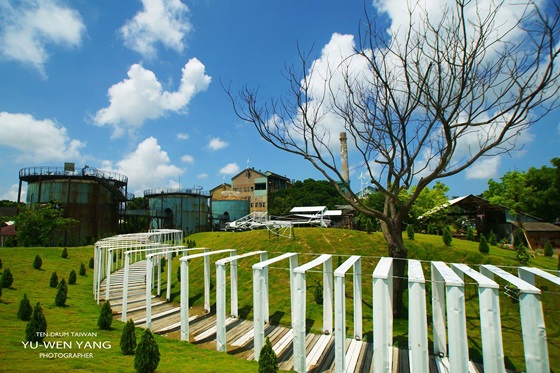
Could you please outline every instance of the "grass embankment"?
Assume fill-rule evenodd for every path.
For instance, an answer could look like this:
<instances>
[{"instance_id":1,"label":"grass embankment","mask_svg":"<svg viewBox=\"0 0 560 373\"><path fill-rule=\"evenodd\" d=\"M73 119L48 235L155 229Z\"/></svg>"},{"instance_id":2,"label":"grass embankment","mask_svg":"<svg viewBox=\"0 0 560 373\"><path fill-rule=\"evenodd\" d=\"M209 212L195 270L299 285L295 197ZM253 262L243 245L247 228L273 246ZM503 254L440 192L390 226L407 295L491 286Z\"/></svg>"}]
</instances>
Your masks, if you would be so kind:
<instances>
[{"instance_id":1,"label":"grass embankment","mask_svg":"<svg viewBox=\"0 0 560 373\"><path fill-rule=\"evenodd\" d=\"M299 264L307 262L322 253L334 254L333 266L352 255L361 255L363 280L362 298L364 338L372 340L372 272L380 257L387 255L385 241L380 233L368 234L362 232L332 229L301 228L295 230L296 240L271 236L265 230L237 233L229 232L208 232L191 235L189 239L196 241L197 247L207 247L213 250L232 248L241 253L266 249L271 257L287 252L299 252ZM491 264L502 266L516 275L515 267L519 265L514 251L493 246L488 255L478 252L478 243L454 239L450 248L444 245L440 236L416 234L414 240L405 239L410 258L422 260L439 260L449 263L466 263L478 270L478 264ZM518 304L511 301L503 292L504 282L496 278L501 285L500 300L504 346L507 368L525 370L524 357ZM546 323L551 367L560 367L560 323L557 318L560 310L560 287L537 279L537 284L543 291L542 298ZM270 281L270 314L272 323L290 324L290 313L288 261L276 263L269 271ZM465 294L467 313L467 326L471 360L481 361L481 347L478 296L478 287L467 279ZM252 318L252 275L251 266L260 259L256 256L238 261L239 307L241 317ZM313 292L316 281L322 281L321 267L307 274L307 327L314 332L320 331L322 324L322 306L314 302ZM203 291L202 260L193 260L190 264L190 305L196 307L203 306ZM394 321L394 342L403 348L407 346L407 322L406 317ZM353 330L352 279L348 276L346 282L347 306L347 327L350 334ZM547 269L556 269L556 258L539 256L531 259L529 265ZM175 276L179 263L177 257L173 262L172 298L178 302L180 298L180 289ZM431 297L428 292L428 325L431 333ZM429 280L429 263L424 263L425 277ZM212 258L212 263L228 254ZM211 296L214 304L215 294L213 289ZM426 291L431 291L429 282ZM405 304L408 297L405 293Z\"/></svg>"},{"instance_id":2,"label":"grass embankment","mask_svg":"<svg viewBox=\"0 0 560 373\"><path fill-rule=\"evenodd\" d=\"M134 372L134 356L122 356L119 345L123 323L114 318L111 331L100 331L97 324L100 308L94 301L92 291L92 270L88 268L86 276L77 276L77 284L69 285L68 298L65 307L57 307L54 303L56 289L48 287L52 272L56 271L59 279L67 279L71 270L79 271L81 262L88 266L89 259L93 256L93 246L68 249L69 255L68 259L61 259L62 248L0 248L0 254L3 264L2 271L9 267L14 277L12 288L3 289L0 304L0 371L13 372L89 372L93 371L110 372ZM157 372L236 372L243 373L257 370L257 363L238 359L229 355L203 349L188 343L172 340L155 335L162 356ZM47 322L47 342L59 342L61 348L50 348L40 345L35 349L28 347L24 348L26 322L16 319L16 313L25 292L33 307L38 301L42 305ZM93 354L93 358L51 358L41 357L40 353L80 353ZM32 265L34 259L37 254L43 259L42 270L35 270ZM138 342L142 330L137 328ZM82 336L76 336L71 333L82 333Z\"/></svg>"}]
</instances>

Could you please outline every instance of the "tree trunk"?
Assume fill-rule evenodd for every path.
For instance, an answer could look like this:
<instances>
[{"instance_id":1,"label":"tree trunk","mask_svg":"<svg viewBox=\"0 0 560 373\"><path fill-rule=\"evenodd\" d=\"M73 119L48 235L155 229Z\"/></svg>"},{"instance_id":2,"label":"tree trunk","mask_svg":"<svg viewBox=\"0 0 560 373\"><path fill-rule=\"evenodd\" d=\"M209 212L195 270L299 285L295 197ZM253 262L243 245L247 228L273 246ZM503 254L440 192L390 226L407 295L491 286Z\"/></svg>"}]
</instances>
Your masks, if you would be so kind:
<instances>
[{"instance_id":1,"label":"tree trunk","mask_svg":"<svg viewBox=\"0 0 560 373\"><path fill-rule=\"evenodd\" d=\"M407 251L403 243L402 235L403 233L402 222L395 221L390 226L386 223L382 222L382 230L387 243L388 243L388 255L393 258L393 317L397 318L404 313L403 293L404 293L406 285L406 278L405 271L406 267Z\"/></svg>"}]
</instances>

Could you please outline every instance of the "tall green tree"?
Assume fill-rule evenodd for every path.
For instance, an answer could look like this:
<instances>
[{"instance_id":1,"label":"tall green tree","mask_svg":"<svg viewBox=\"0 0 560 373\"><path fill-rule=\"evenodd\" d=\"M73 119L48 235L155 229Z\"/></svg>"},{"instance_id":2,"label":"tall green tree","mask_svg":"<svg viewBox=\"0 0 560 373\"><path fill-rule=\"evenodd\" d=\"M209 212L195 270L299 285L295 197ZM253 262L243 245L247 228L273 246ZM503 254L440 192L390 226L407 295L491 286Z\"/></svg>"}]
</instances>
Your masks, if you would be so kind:
<instances>
[{"instance_id":1,"label":"tall green tree","mask_svg":"<svg viewBox=\"0 0 560 373\"><path fill-rule=\"evenodd\" d=\"M517 221L518 227L522 229L522 219L521 214L526 212L525 196L533 192L533 188L526 183L526 172L512 171L507 173L500 178L500 182L497 182L492 179L488 180L488 190L483 193L483 197L487 199L492 203L504 206L508 208L511 214L515 216Z\"/></svg>"},{"instance_id":2,"label":"tall green tree","mask_svg":"<svg viewBox=\"0 0 560 373\"><path fill-rule=\"evenodd\" d=\"M270 215L279 216L286 216L292 208L298 206L326 206L331 209L334 209L335 205L347 204L343 198L338 193L335 187L325 180L305 179L307 180L294 182L290 188L282 189L271 194L268 211Z\"/></svg>"},{"instance_id":3,"label":"tall green tree","mask_svg":"<svg viewBox=\"0 0 560 373\"><path fill-rule=\"evenodd\" d=\"M25 206L21 207L19 213L14 219L17 233L17 241L25 246L51 246L51 242L55 242L59 241L65 231L78 222L77 220L64 217L63 209L57 208L57 203L53 202L42 206L35 206L32 208Z\"/></svg>"}]
</instances>

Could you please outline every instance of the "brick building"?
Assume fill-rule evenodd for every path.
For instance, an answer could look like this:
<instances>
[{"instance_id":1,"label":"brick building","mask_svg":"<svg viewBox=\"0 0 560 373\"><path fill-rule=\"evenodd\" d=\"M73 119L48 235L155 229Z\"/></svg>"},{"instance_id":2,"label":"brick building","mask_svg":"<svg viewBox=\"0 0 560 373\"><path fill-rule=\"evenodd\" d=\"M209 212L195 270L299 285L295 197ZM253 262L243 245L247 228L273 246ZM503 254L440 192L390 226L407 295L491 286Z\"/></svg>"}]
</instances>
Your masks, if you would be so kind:
<instances>
[{"instance_id":1,"label":"brick building","mask_svg":"<svg viewBox=\"0 0 560 373\"><path fill-rule=\"evenodd\" d=\"M270 194L278 190L289 188L292 182L287 178L268 171L264 172L249 167L232 177L232 190L238 198L250 201L250 212L267 212L268 208L268 203Z\"/></svg>"}]
</instances>

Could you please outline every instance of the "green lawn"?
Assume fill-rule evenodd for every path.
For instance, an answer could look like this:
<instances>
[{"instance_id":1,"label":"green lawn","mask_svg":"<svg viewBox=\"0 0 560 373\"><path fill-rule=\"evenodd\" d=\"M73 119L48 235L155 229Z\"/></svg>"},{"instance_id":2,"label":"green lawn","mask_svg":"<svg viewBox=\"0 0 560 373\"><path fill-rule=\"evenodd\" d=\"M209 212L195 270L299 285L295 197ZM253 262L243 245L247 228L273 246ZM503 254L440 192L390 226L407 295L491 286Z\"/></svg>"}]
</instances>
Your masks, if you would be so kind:
<instances>
[{"instance_id":1,"label":"green lawn","mask_svg":"<svg viewBox=\"0 0 560 373\"><path fill-rule=\"evenodd\" d=\"M56 271L60 279L67 278L72 269L79 273L80 263L87 265L93 254L93 246L69 248L69 259L61 259L62 248L0 248L0 257L3 263L2 271L9 267L14 277L14 282L11 288L3 290L0 305L0 371L15 372L75 372L79 371L124 372L134 372L134 357L121 355L119 344L123 323L114 318L112 326L114 330L102 331L98 329L97 324L100 308L93 299L92 288L92 273L89 267L85 277L77 275L77 285L69 285L68 300L65 307L55 307L54 302L56 289L48 287L52 272ZM243 372L257 371L257 363L238 359L229 355L203 349L188 343L168 339L155 335L161 354L158 372ZM37 302L41 302L48 324L47 334L51 335L44 340L48 342L58 342L72 348L46 348L40 345L36 349L24 347L26 322L18 320L16 316L20 300L25 292L33 305ZM40 357L41 353L56 353L93 353L93 358L60 358L52 359ZM43 258L43 266L41 270L33 270L32 263L37 253ZM92 333L82 337L72 336L72 333ZM138 341L141 331L137 329Z\"/></svg>"},{"instance_id":2,"label":"green lawn","mask_svg":"<svg viewBox=\"0 0 560 373\"><path fill-rule=\"evenodd\" d=\"M66 307L59 308L54 305L55 289L48 286L51 273L56 270L60 279L67 278L72 268L78 273L81 263L87 265L93 253L93 247L69 248L69 259L61 259L62 248L1 248L0 254L3 264L1 271L9 267L14 275L14 283L10 289L4 289L0 304L0 335L2 342L0 349L0 371L28 372L33 371L133 371L133 357L121 356L119 341L123 323L114 319L112 331L100 331L96 325L100 307L93 301L92 286L92 273L88 267L87 277L78 276L77 285L69 285L69 296ZM196 241L198 247L207 247L213 250L233 248L242 253L257 250L268 250L270 258L285 252L298 252L300 265L322 253L335 254L334 265L351 255L362 255L364 332L367 339L372 337L372 286L371 274L380 257L386 255L386 247L381 234L332 229L300 228L295 230L296 240L269 236L265 230L238 233L214 232L199 233L187 237ZM210 372L245 372L257 370L257 364L183 342L156 336L162 357L158 371L163 372L185 371ZM478 244L455 239L450 247L444 247L441 237L417 234L414 241L404 239L411 259L469 263L476 268L476 264L487 263L505 266L514 274L517 263L514 251L492 247L488 256L478 253ZM73 342L73 348L56 352L77 353L93 353L92 359L56 359L40 358L40 353L50 352L43 346L33 349L23 347L26 322L16 320L17 307L25 292L32 303L41 302L48 322L48 333L98 333L94 337L50 336L45 341ZM502 330L507 367L524 370L523 352L519 319L519 307L501 293ZM560 288L544 282L537 285L544 291L542 297L546 321L551 367L560 366L560 323L557 318L560 307ZM273 322L290 325L288 262L275 264L270 270L270 314ZM467 283L465 296L467 303L467 323L471 359L480 360L481 353L476 286ZM252 318L252 277L251 266L259 260L255 257L239 260L239 307L241 316ZM322 308L313 301L313 285L322 278L319 269L307 275L308 295L307 315L309 329L317 332L322 326ZM193 260L190 265L190 306L203 306L202 260ZM407 346L407 319L395 320L394 336L396 345ZM556 268L556 258L539 257L531 259L530 265L548 269ZM180 301L179 287L175 276L179 262L177 257L173 262L172 296L174 301ZM103 343L111 348L77 349L76 344L89 341ZM347 298L347 327L352 330L352 299ZM43 270L33 270L32 263L36 253L43 258ZM346 290L348 296L352 294L351 280L348 276ZM216 294L212 290L211 295L213 304ZM427 265L424 274L429 278Z\"/></svg>"}]
</instances>

